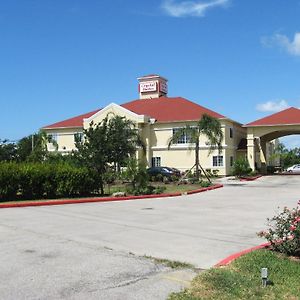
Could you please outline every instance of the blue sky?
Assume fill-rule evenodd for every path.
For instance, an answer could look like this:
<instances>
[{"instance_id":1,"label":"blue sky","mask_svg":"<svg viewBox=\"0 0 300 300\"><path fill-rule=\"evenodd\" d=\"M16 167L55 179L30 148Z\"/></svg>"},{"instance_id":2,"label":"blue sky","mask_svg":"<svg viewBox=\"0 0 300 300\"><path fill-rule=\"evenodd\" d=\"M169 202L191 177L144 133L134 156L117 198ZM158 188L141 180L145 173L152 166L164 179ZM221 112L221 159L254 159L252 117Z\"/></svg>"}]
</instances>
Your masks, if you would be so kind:
<instances>
[{"instance_id":1,"label":"blue sky","mask_svg":"<svg viewBox=\"0 0 300 300\"><path fill-rule=\"evenodd\" d=\"M300 107L300 0L205 0L201 1L159 0L143 1L129 0L10 0L0 2L0 98L1 104L0 139L15 140L37 131L42 126L103 107L112 102L120 104L138 98L136 77L152 73L157 73L169 79L169 96L182 96L227 116L243 124L290 106ZM292 146L300 144L293 136L286 141Z\"/></svg>"}]
</instances>

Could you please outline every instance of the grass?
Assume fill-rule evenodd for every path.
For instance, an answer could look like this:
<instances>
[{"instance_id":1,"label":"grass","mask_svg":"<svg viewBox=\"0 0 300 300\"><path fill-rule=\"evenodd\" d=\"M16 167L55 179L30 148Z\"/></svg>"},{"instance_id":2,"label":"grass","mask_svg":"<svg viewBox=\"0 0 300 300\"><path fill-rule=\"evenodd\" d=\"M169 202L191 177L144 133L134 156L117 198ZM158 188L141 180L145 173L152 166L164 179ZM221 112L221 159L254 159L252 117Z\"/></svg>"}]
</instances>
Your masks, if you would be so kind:
<instances>
[{"instance_id":1,"label":"grass","mask_svg":"<svg viewBox=\"0 0 300 300\"><path fill-rule=\"evenodd\" d=\"M150 184L156 187L157 186L162 186L166 188L167 189L163 192L166 193L178 193L176 192L183 193L189 191L202 188L200 184L182 184L178 185L175 181L175 183L170 183L166 184L162 183L154 183L154 182ZM118 184L120 185L114 185L105 188L105 193L110 194L114 193L115 192L123 192L125 191L125 187L126 186Z\"/></svg>"},{"instance_id":2,"label":"grass","mask_svg":"<svg viewBox=\"0 0 300 300\"><path fill-rule=\"evenodd\" d=\"M150 256L145 256L147 255L143 256L148 259L151 259L154 263L158 264L162 264L173 269L182 269L186 268L190 269L194 269L194 266L191 264L184 262L168 260L168 259L157 258Z\"/></svg>"},{"instance_id":3,"label":"grass","mask_svg":"<svg viewBox=\"0 0 300 300\"><path fill-rule=\"evenodd\" d=\"M288 299L293 300L300 299L300 287L299 283L300 273L300 261L291 259L268 250L258 250L241 257L228 266L221 268L214 268L200 274L193 280L190 288L178 293L174 293L169 296L168 300L185 300L208 299L232 300L239 299ZM260 273L262 267L267 267L269 274L269 284L266 288L262 287Z\"/></svg>"}]
</instances>

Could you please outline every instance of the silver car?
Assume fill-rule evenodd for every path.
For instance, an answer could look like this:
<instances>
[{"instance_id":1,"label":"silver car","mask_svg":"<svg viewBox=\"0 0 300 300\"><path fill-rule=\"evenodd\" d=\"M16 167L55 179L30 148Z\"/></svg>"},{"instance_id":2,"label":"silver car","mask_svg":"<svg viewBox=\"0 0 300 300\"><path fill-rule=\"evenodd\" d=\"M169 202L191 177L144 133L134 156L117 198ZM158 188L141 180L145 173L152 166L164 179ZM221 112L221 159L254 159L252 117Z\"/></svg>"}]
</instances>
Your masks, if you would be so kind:
<instances>
[{"instance_id":1,"label":"silver car","mask_svg":"<svg viewBox=\"0 0 300 300\"><path fill-rule=\"evenodd\" d=\"M287 172L292 173L300 173L300 164L297 164L292 166L288 168L287 167Z\"/></svg>"}]
</instances>

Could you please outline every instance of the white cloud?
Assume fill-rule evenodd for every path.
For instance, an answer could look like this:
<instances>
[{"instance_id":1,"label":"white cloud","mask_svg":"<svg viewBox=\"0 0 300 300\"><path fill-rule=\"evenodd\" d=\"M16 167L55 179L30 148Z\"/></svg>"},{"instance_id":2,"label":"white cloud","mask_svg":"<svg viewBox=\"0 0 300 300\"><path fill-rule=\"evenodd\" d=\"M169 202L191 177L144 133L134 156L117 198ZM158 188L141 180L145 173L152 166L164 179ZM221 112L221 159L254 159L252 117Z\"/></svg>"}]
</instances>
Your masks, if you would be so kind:
<instances>
[{"instance_id":1,"label":"white cloud","mask_svg":"<svg viewBox=\"0 0 300 300\"><path fill-rule=\"evenodd\" d=\"M275 34L271 37L266 37L262 38L262 44L265 46L278 46L285 50L288 53L295 56L300 56L300 32L296 32L293 40L290 40L286 35L280 34Z\"/></svg>"},{"instance_id":2,"label":"white cloud","mask_svg":"<svg viewBox=\"0 0 300 300\"><path fill-rule=\"evenodd\" d=\"M257 110L263 112L277 112L285 109L289 107L290 107L287 101L285 100L280 100L278 101L268 101L264 103L258 104L256 107Z\"/></svg>"},{"instance_id":3,"label":"white cloud","mask_svg":"<svg viewBox=\"0 0 300 300\"><path fill-rule=\"evenodd\" d=\"M229 3L230 0L222 0L192 1L182 1L168 0L164 0L162 6L163 10L169 15L175 17L194 16L199 17L203 17L208 9L220 6L224 6Z\"/></svg>"}]
</instances>

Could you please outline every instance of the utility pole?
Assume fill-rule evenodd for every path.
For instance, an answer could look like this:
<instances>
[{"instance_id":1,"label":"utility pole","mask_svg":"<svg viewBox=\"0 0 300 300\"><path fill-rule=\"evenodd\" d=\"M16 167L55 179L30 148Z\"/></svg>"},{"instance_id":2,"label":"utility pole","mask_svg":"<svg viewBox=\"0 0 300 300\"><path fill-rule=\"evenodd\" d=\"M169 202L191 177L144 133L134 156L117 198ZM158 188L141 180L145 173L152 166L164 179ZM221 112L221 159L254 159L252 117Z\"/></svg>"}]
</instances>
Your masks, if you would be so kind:
<instances>
[{"instance_id":1,"label":"utility pole","mask_svg":"<svg viewBox=\"0 0 300 300\"><path fill-rule=\"evenodd\" d=\"M34 147L34 134L32 134L31 137L32 151L33 153Z\"/></svg>"}]
</instances>

